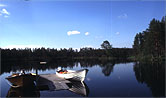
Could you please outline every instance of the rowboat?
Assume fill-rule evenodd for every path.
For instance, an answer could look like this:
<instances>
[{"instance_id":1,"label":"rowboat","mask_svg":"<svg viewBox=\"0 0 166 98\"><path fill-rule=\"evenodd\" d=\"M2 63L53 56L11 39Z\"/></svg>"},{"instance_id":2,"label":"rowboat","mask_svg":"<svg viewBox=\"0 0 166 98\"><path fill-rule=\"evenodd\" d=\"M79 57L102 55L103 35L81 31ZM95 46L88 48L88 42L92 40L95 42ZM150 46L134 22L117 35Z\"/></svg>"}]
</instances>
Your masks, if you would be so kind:
<instances>
[{"instance_id":1,"label":"rowboat","mask_svg":"<svg viewBox=\"0 0 166 98\"><path fill-rule=\"evenodd\" d=\"M40 64L47 64L47 62L40 62Z\"/></svg>"},{"instance_id":2,"label":"rowboat","mask_svg":"<svg viewBox=\"0 0 166 98\"><path fill-rule=\"evenodd\" d=\"M34 84L32 83L36 80L35 79L36 74L32 73L27 74L23 74L15 73L17 74L13 74L10 76L6 77L6 78L10 83L8 84L15 88L20 87L22 87L25 86L23 87L28 86L32 84Z\"/></svg>"},{"instance_id":3,"label":"rowboat","mask_svg":"<svg viewBox=\"0 0 166 98\"><path fill-rule=\"evenodd\" d=\"M64 72L58 71L56 71L56 75L59 77L66 79L69 79L77 81L84 81L85 78L88 71L88 69L84 69L76 71L72 70L68 70Z\"/></svg>"}]
</instances>

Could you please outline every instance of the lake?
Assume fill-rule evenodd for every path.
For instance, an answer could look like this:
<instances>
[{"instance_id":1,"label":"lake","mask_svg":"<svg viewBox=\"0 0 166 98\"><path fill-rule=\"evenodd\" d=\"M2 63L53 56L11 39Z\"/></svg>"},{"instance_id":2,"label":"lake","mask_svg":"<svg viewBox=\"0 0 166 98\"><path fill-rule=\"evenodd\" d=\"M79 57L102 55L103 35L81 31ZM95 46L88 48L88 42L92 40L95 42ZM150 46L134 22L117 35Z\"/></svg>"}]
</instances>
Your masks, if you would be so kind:
<instances>
[{"instance_id":1,"label":"lake","mask_svg":"<svg viewBox=\"0 0 166 98\"><path fill-rule=\"evenodd\" d=\"M93 60L94 61L66 62L68 61L62 62L54 62L48 63L44 65L40 65L39 62L6 62L2 63L1 69L1 76L0 74L1 82L1 97L12 96L22 96L27 97L25 96L33 97L37 96L44 97L81 97L82 95L72 92L68 90L57 90L59 91L54 90L50 91L51 90L45 90L37 91L34 89L15 89L11 88L6 79L4 78L10 75L14 72L20 72L21 69L25 69L26 73L32 72L35 73L37 68L38 74L50 74L50 73L54 74L58 67L63 66L64 69L73 69L71 70L87 69L89 70L85 79L84 84L85 86L86 84L86 96L91 97L152 97L165 96L165 64L161 63L143 63L139 62L117 61L100 61L100 62Z\"/></svg>"}]
</instances>

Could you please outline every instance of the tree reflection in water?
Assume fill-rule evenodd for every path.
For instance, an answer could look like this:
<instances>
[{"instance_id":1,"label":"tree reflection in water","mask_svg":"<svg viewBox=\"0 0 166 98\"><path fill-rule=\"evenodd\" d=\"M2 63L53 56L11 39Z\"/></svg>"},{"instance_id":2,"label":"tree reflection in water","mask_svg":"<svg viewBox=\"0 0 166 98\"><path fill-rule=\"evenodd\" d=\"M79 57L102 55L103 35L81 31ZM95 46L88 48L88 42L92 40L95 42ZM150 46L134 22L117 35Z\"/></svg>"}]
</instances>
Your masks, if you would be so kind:
<instances>
[{"instance_id":1,"label":"tree reflection in water","mask_svg":"<svg viewBox=\"0 0 166 98\"><path fill-rule=\"evenodd\" d=\"M113 71L115 64L122 63L131 62L129 61L117 61L99 60L82 60L78 61L63 61L47 62L47 64L45 65L40 65L39 62L28 62L30 61L24 62L2 62L1 65L1 74L8 72L7 73L11 72L20 71L23 69L27 71L27 72L30 71L37 69L40 71L44 71L52 69L53 70L58 68L59 67L67 68L67 67L71 68L79 66L82 67L89 67L89 70L91 66L92 67L97 66L101 68L102 72L105 76L110 76ZM143 83L147 84L147 85L150 89L151 90L154 97L165 96L165 64L163 63L144 63L140 62L135 64L133 68L133 69L135 73L135 76L138 82L143 84ZM14 92L14 90L16 90L16 92L20 92L20 89L14 89L10 88L12 89L10 91ZM33 96L41 96L33 92L29 92L35 95ZM27 94L25 93L25 95L29 95ZM10 95L13 96L15 95ZM31 91L33 91L32 89ZM22 94L21 92L20 94Z\"/></svg>"},{"instance_id":2,"label":"tree reflection in water","mask_svg":"<svg viewBox=\"0 0 166 98\"><path fill-rule=\"evenodd\" d=\"M138 82L142 83L146 83L149 88L151 89L153 96L157 97L161 96L165 96L165 64L163 63L143 63L139 62L141 63L135 63L134 69L136 78L138 81Z\"/></svg>"},{"instance_id":3,"label":"tree reflection in water","mask_svg":"<svg viewBox=\"0 0 166 98\"><path fill-rule=\"evenodd\" d=\"M96 66L96 65L101 67L102 71L105 76L109 76L113 70L114 65L116 64L114 63L121 63L124 61L118 61L102 60L82 60L80 61L61 61L53 62L49 62L45 65L40 65L39 62L34 62L36 61L30 62L31 61L15 62L16 61L8 62L2 62L1 70L1 74L5 73L6 72L12 72L21 71L23 69L27 71L27 72L33 70L31 69L35 70L38 69L39 71L43 71L51 69L57 69L58 67L67 68L67 67L72 68L80 65L82 67L91 67Z\"/></svg>"},{"instance_id":4,"label":"tree reflection in water","mask_svg":"<svg viewBox=\"0 0 166 98\"><path fill-rule=\"evenodd\" d=\"M110 76L111 72L113 72L113 69L115 64L113 63L105 63L107 64L103 64L102 69L103 74L106 76Z\"/></svg>"}]
</instances>

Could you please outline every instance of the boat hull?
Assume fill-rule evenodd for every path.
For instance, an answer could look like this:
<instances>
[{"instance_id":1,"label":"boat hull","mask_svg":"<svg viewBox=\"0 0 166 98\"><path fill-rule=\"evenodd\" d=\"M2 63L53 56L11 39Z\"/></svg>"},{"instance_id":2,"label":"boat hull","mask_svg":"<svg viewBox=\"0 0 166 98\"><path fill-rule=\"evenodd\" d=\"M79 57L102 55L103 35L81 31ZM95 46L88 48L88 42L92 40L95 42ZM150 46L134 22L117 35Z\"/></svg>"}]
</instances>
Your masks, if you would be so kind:
<instances>
[{"instance_id":1,"label":"boat hull","mask_svg":"<svg viewBox=\"0 0 166 98\"><path fill-rule=\"evenodd\" d=\"M88 69L84 69L82 70L74 71L70 70L66 70L69 72L65 74L63 74L56 72L57 76L58 76L65 79L69 79L77 81L84 81L85 78L88 71Z\"/></svg>"},{"instance_id":2,"label":"boat hull","mask_svg":"<svg viewBox=\"0 0 166 98\"><path fill-rule=\"evenodd\" d=\"M11 76L10 76L6 78L10 83L12 87L23 87L28 86L32 84L33 84L34 80L35 80L35 76L31 74L22 74L24 75L13 76L15 77Z\"/></svg>"}]
</instances>

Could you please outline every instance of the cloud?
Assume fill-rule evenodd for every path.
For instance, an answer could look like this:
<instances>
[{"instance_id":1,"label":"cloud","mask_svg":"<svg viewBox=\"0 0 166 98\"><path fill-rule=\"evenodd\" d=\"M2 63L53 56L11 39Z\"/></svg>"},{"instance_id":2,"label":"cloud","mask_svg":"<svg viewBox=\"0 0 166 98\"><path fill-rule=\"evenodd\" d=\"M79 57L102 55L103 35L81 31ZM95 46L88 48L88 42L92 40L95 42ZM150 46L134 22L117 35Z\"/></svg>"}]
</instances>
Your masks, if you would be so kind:
<instances>
[{"instance_id":1,"label":"cloud","mask_svg":"<svg viewBox=\"0 0 166 98\"><path fill-rule=\"evenodd\" d=\"M21 48L19 49L32 48L41 48L41 46L37 45L10 45L2 47L4 49L10 49L17 48L15 49Z\"/></svg>"},{"instance_id":2,"label":"cloud","mask_svg":"<svg viewBox=\"0 0 166 98\"><path fill-rule=\"evenodd\" d=\"M119 35L120 33L121 32L116 32L116 35Z\"/></svg>"},{"instance_id":3,"label":"cloud","mask_svg":"<svg viewBox=\"0 0 166 98\"><path fill-rule=\"evenodd\" d=\"M68 31L67 34L68 36L78 34L80 34L80 32L78 31Z\"/></svg>"},{"instance_id":4,"label":"cloud","mask_svg":"<svg viewBox=\"0 0 166 98\"><path fill-rule=\"evenodd\" d=\"M8 5L2 4L0 4L0 7L6 7Z\"/></svg>"},{"instance_id":5,"label":"cloud","mask_svg":"<svg viewBox=\"0 0 166 98\"><path fill-rule=\"evenodd\" d=\"M124 19L128 18L128 16L125 12L124 14L118 16L119 19Z\"/></svg>"},{"instance_id":6,"label":"cloud","mask_svg":"<svg viewBox=\"0 0 166 98\"><path fill-rule=\"evenodd\" d=\"M85 32L86 37L88 34L89 36L89 32Z\"/></svg>"},{"instance_id":7,"label":"cloud","mask_svg":"<svg viewBox=\"0 0 166 98\"><path fill-rule=\"evenodd\" d=\"M10 15L10 14L6 9L2 9L0 12L3 14Z\"/></svg>"},{"instance_id":8,"label":"cloud","mask_svg":"<svg viewBox=\"0 0 166 98\"><path fill-rule=\"evenodd\" d=\"M3 16L4 18L8 18L10 14L7 10L3 8L4 9L0 10L0 16Z\"/></svg>"}]
</instances>

